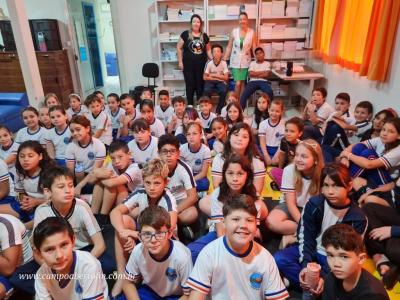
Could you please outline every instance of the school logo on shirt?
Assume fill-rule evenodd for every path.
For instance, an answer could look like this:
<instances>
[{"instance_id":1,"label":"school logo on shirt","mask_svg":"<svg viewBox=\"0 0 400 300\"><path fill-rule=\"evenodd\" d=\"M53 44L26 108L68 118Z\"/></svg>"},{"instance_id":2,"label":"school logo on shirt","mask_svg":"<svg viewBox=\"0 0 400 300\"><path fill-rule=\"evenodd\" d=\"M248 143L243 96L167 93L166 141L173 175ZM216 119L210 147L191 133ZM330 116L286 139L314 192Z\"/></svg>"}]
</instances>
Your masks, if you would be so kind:
<instances>
[{"instance_id":1,"label":"school logo on shirt","mask_svg":"<svg viewBox=\"0 0 400 300\"><path fill-rule=\"evenodd\" d=\"M196 159L195 161L195 165L201 165L202 164L202 160L200 159Z\"/></svg>"},{"instance_id":2,"label":"school logo on shirt","mask_svg":"<svg viewBox=\"0 0 400 300\"><path fill-rule=\"evenodd\" d=\"M94 153L90 151L89 153L88 151L87 157L91 160L93 160L95 158L95 154Z\"/></svg>"},{"instance_id":3,"label":"school logo on shirt","mask_svg":"<svg viewBox=\"0 0 400 300\"><path fill-rule=\"evenodd\" d=\"M263 275L259 273L254 273L250 275L250 283L251 287L257 290L259 290L261 288L261 284L263 280Z\"/></svg>"},{"instance_id":4,"label":"school logo on shirt","mask_svg":"<svg viewBox=\"0 0 400 300\"><path fill-rule=\"evenodd\" d=\"M170 280L168 281L173 281L177 278L177 274L176 270L170 267L167 268L165 273L167 277Z\"/></svg>"},{"instance_id":5,"label":"school logo on shirt","mask_svg":"<svg viewBox=\"0 0 400 300\"><path fill-rule=\"evenodd\" d=\"M278 138L282 136L284 136L284 134L282 133L276 132L275 137Z\"/></svg>"},{"instance_id":6,"label":"school logo on shirt","mask_svg":"<svg viewBox=\"0 0 400 300\"><path fill-rule=\"evenodd\" d=\"M64 137L64 141L63 139L64 143L65 145L66 143L66 145L70 143L70 137Z\"/></svg>"}]
</instances>

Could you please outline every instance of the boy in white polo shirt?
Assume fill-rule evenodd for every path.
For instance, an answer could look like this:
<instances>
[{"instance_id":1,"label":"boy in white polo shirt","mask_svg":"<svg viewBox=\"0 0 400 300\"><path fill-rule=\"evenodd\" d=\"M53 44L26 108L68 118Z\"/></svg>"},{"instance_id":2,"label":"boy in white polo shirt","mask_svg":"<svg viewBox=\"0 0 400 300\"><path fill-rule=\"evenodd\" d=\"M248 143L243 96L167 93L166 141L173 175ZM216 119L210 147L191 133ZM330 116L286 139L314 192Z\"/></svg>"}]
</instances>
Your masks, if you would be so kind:
<instances>
[{"instance_id":1,"label":"boy in white polo shirt","mask_svg":"<svg viewBox=\"0 0 400 300\"><path fill-rule=\"evenodd\" d=\"M188 280L188 286L192 289L189 299L194 300L206 299L208 294L212 299L225 300L260 299L282 300L290 297L282 281L276 264L271 254L264 248L253 240L257 227L256 222L257 210L254 204L254 199L247 195L242 194L234 197L223 205L224 222L226 230L225 235L207 245L200 253Z\"/></svg>"},{"instance_id":2,"label":"boy in white polo shirt","mask_svg":"<svg viewBox=\"0 0 400 300\"><path fill-rule=\"evenodd\" d=\"M1 264L0 273L0 299L6 299L12 293L13 289L11 284L9 278L21 263L26 263L32 259L32 250L30 246L28 234L24 225L20 220L13 216L8 214L0 214L0 266ZM19 261L21 257L23 261Z\"/></svg>"},{"instance_id":3,"label":"boy in white polo shirt","mask_svg":"<svg viewBox=\"0 0 400 300\"><path fill-rule=\"evenodd\" d=\"M49 217L38 224L34 231L33 239L37 254L44 262L37 273L37 278L35 281L36 300L53 299L68 299L72 300L91 299L101 300L108 299L108 288L98 260L94 256L87 252L76 250L74 252L74 245L75 241L74 232L70 224L63 217Z\"/></svg>"},{"instance_id":4,"label":"boy in white polo shirt","mask_svg":"<svg viewBox=\"0 0 400 300\"><path fill-rule=\"evenodd\" d=\"M125 296L129 299L161 299L186 299L190 290L186 283L192 268L191 255L189 249L184 246L181 242L175 240L171 240L172 234L170 216L166 210L159 206L148 206L141 214L138 221L141 225L139 236L141 243L135 247L131 254L125 269L126 278L123 284L123 289Z\"/></svg>"},{"instance_id":5,"label":"boy in white polo shirt","mask_svg":"<svg viewBox=\"0 0 400 300\"><path fill-rule=\"evenodd\" d=\"M222 60L223 49L221 45L215 43L212 47L213 60L211 60L206 64L203 78L205 82L204 89L204 94L207 95L214 91L218 93L219 97L219 101L216 110L217 113L220 114L221 110L224 105L227 91L227 84L228 76L229 72L226 61Z\"/></svg>"},{"instance_id":6,"label":"boy in white polo shirt","mask_svg":"<svg viewBox=\"0 0 400 300\"><path fill-rule=\"evenodd\" d=\"M267 79L271 74L271 70L269 61L265 61L265 54L263 48L257 47L255 50L255 56L256 60L251 62L249 68L249 76L250 78L246 85L245 89L240 97L240 103L243 110L246 106L246 101L252 94L258 90L260 90L268 95L271 102L273 99L273 92L271 87Z\"/></svg>"},{"instance_id":7,"label":"boy in white polo shirt","mask_svg":"<svg viewBox=\"0 0 400 300\"><path fill-rule=\"evenodd\" d=\"M100 98L94 94L92 94L87 97L85 101L85 105L89 108L90 112L88 115L88 118L91 124L92 133L94 137L99 139L104 145L109 146L113 139L112 134L112 124L111 119L108 115L103 109L102 102Z\"/></svg>"},{"instance_id":8,"label":"boy in white polo shirt","mask_svg":"<svg viewBox=\"0 0 400 300\"><path fill-rule=\"evenodd\" d=\"M166 129L167 129L168 125L168 121L174 114L174 109L171 104L170 102L170 98L169 93L167 90L161 90L158 95L158 103L159 103L155 108L155 114L156 118L160 120L163 124Z\"/></svg>"},{"instance_id":9,"label":"boy in white polo shirt","mask_svg":"<svg viewBox=\"0 0 400 300\"><path fill-rule=\"evenodd\" d=\"M159 138L158 145L159 156L168 166L169 171L168 178L168 184L167 186L176 200L178 216L178 221L180 225L188 225L192 224L196 221L198 214L196 206L198 198L196 190L196 183L190 166L181 160L179 159L180 155L180 150L179 141L176 136L169 134L165 134ZM190 228L185 226L191 238L194 238Z\"/></svg>"},{"instance_id":10,"label":"boy in white polo shirt","mask_svg":"<svg viewBox=\"0 0 400 300\"><path fill-rule=\"evenodd\" d=\"M115 203L119 204L138 188L143 185L142 174L137 163L131 163L131 152L130 152L127 144L121 140L116 140L111 143L108 151L111 161L101 168L94 168L93 175L97 180L93 192L91 208L100 226L109 224L109 214Z\"/></svg>"}]
</instances>

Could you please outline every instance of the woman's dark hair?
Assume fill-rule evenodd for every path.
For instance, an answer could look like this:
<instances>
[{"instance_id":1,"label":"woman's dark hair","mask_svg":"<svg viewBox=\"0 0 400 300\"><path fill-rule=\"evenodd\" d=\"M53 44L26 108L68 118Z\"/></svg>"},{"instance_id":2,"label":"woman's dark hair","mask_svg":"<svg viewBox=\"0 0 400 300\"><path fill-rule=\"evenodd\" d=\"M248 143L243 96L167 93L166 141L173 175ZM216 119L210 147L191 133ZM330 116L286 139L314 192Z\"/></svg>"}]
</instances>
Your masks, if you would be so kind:
<instances>
[{"instance_id":1,"label":"woman's dark hair","mask_svg":"<svg viewBox=\"0 0 400 300\"><path fill-rule=\"evenodd\" d=\"M226 120L228 124L233 124L229 117L229 113L228 113L231 107L233 106L238 109L239 113L238 119L237 119L236 123L243 122L244 118L243 113L243 111L241 107L239 102L232 102L228 104L227 109L227 113Z\"/></svg>"},{"instance_id":2,"label":"woman's dark hair","mask_svg":"<svg viewBox=\"0 0 400 300\"><path fill-rule=\"evenodd\" d=\"M385 122L385 126L386 124L390 124L394 126L396 130L398 135L400 135L400 118L390 118ZM397 140L393 142L385 145L385 149L384 153L386 153L400 145L400 139L395 139Z\"/></svg>"},{"instance_id":3,"label":"woman's dark hair","mask_svg":"<svg viewBox=\"0 0 400 300\"><path fill-rule=\"evenodd\" d=\"M261 160L263 160L255 146L254 136L253 136L251 128L247 123L242 122L235 124L229 131L224 147L224 149L222 153L222 158L227 159L232 155L232 150L231 146L230 141L232 135L239 132L242 128L248 132L249 138L249 143L245 151L245 155L250 162L252 162L253 158L256 157L260 159Z\"/></svg>"},{"instance_id":4,"label":"woman's dark hair","mask_svg":"<svg viewBox=\"0 0 400 300\"><path fill-rule=\"evenodd\" d=\"M265 120L269 118L268 107L270 106L271 100L267 93L261 93L261 94L257 100L258 103L258 99L262 97L262 98L267 99L268 104L267 107L266 111L262 112L259 109L257 104L255 105L254 114L254 118L257 125L257 129L258 129L261 122L261 121Z\"/></svg>"},{"instance_id":5,"label":"woman's dark hair","mask_svg":"<svg viewBox=\"0 0 400 300\"><path fill-rule=\"evenodd\" d=\"M229 158L224 161L222 172L222 180L220 186L220 190L218 200L223 203L227 201L228 199L232 198L232 194L226 180L226 172L230 164L239 164L244 171L246 172L247 176L246 181L240 193L248 195L254 198L257 198L257 193L255 188L253 184L254 175L251 162L246 157L236 154L232 154Z\"/></svg>"},{"instance_id":6,"label":"woman's dark hair","mask_svg":"<svg viewBox=\"0 0 400 300\"><path fill-rule=\"evenodd\" d=\"M191 26L188 32L189 37L188 35L189 40L193 40L194 39L192 31L192 23L194 18L196 18L200 20L200 27L199 32L200 30L200 36L199 38L201 43L203 42L204 36L203 31L204 29L203 24L204 26L204 22L201 17L201 16L197 14L193 14L190 19L190 24Z\"/></svg>"},{"instance_id":7,"label":"woman's dark hair","mask_svg":"<svg viewBox=\"0 0 400 300\"><path fill-rule=\"evenodd\" d=\"M29 148L31 149L39 155L41 154L42 158L39 162L39 166L41 170L39 175L41 175L44 170L51 168L55 166L55 162L49 157L47 152L43 147L38 141L29 140L24 142L20 145L18 149L16 162L15 165L17 172L20 175L24 178L29 175L27 173L22 167L19 160L19 156L22 150Z\"/></svg>"},{"instance_id":8,"label":"woman's dark hair","mask_svg":"<svg viewBox=\"0 0 400 300\"><path fill-rule=\"evenodd\" d=\"M53 235L58 233L67 232L68 236L72 239L74 238L74 232L71 226L67 220L61 217L48 217L40 222L35 228L33 234L33 242L36 249L40 250L40 248L46 238Z\"/></svg>"},{"instance_id":9,"label":"woman's dark hair","mask_svg":"<svg viewBox=\"0 0 400 300\"><path fill-rule=\"evenodd\" d=\"M347 188L350 184L352 182L352 178L350 174L349 170L346 166L341 163L334 162L336 163L331 163L326 165L323 169L322 172L321 181L321 185L323 185L323 183L326 177L329 176L332 181L338 186L340 187Z\"/></svg>"}]
</instances>

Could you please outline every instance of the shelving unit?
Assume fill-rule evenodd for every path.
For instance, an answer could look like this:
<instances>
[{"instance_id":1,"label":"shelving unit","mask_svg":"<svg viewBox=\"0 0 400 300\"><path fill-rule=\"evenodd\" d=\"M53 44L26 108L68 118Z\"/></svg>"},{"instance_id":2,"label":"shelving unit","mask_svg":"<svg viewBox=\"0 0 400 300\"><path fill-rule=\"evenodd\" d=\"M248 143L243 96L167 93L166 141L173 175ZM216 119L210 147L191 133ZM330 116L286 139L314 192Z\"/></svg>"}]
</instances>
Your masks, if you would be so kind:
<instances>
[{"instance_id":1,"label":"shelving unit","mask_svg":"<svg viewBox=\"0 0 400 300\"><path fill-rule=\"evenodd\" d=\"M162 86L168 86L172 96L181 95L185 95L185 86L182 71L179 69L176 51L176 45L182 32L190 28L190 18L193 10L200 15L204 19L206 15L206 11L205 0L194 0L190 1L174 0L156 0L156 17L158 22L157 26L158 46L160 73L162 80ZM179 10L183 11L184 15L178 15ZM165 14L168 6L168 15Z\"/></svg>"},{"instance_id":2,"label":"shelving unit","mask_svg":"<svg viewBox=\"0 0 400 300\"><path fill-rule=\"evenodd\" d=\"M182 73L178 68L178 63L176 55L176 45L182 32L190 28L189 20L193 10L202 16L204 23L204 30L209 35L211 43L218 43L222 45L225 51L232 29L238 26L238 17L240 10L244 6L245 10L249 15L249 27L256 32L258 39L258 44L263 47L266 54L266 60L275 64L284 64L288 61L294 61L298 63L304 62L307 54L305 48L309 47L309 41L312 22L312 12L315 0L221 0L156 0L157 29L160 73L162 80L162 86L168 86L172 95L184 95L185 87ZM277 28L282 30L278 36L271 31ZM178 16L174 11L183 10L183 16ZM165 18L167 8L173 14L168 14L168 19ZM296 6L300 1L302 6Z\"/></svg>"}]
</instances>

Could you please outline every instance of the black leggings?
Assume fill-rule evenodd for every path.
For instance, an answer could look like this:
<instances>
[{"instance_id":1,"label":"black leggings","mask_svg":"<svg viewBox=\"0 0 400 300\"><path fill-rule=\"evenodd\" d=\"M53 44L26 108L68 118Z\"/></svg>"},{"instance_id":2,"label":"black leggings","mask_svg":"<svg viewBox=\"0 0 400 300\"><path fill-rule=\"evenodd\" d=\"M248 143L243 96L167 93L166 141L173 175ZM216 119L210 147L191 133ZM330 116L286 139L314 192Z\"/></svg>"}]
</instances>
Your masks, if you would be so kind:
<instances>
[{"instance_id":1,"label":"black leggings","mask_svg":"<svg viewBox=\"0 0 400 300\"><path fill-rule=\"evenodd\" d=\"M396 226L400 226L400 216L394 208L374 203L366 203L362 208L367 216L369 225L368 230L365 236L365 241L369 255L379 254L383 254L388 257L390 261L400 266L400 237L392 237L382 241L370 239L368 235L370 231L376 228L395 225Z\"/></svg>"},{"instance_id":2,"label":"black leggings","mask_svg":"<svg viewBox=\"0 0 400 300\"><path fill-rule=\"evenodd\" d=\"M183 61L184 67L183 73L185 81L186 89L186 96L188 105L193 105L193 99L194 93L196 93L197 101L203 94L204 82L203 77L205 62L191 61Z\"/></svg>"}]
</instances>

